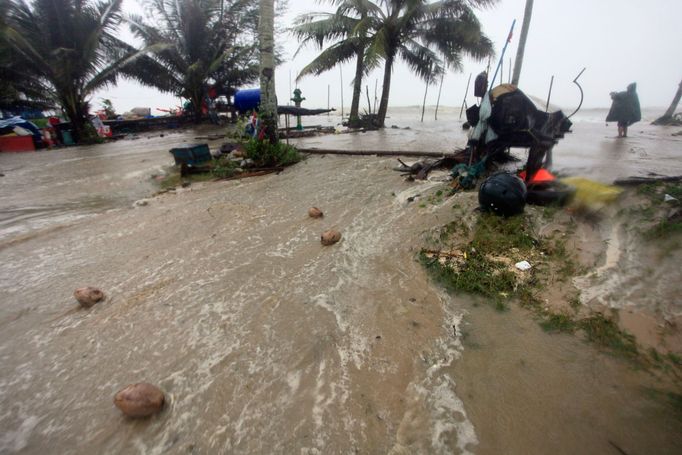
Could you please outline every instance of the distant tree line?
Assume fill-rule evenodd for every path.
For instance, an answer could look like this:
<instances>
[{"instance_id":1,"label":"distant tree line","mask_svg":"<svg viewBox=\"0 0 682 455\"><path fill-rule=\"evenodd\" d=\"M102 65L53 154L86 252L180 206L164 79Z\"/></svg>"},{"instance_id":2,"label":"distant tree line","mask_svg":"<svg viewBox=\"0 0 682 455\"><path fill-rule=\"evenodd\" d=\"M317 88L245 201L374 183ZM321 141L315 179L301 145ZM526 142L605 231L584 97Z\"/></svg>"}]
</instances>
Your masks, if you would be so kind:
<instances>
[{"instance_id":1,"label":"distant tree line","mask_svg":"<svg viewBox=\"0 0 682 455\"><path fill-rule=\"evenodd\" d=\"M87 131L88 101L93 93L109 85L114 85L121 76L129 77L145 85L189 99L197 119L201 117L201 107L210 85L216 87L219 93L231 94L237 87L259 80L258 30L258 2L242 0L142 0L146 16L124 15L121 9L122 0L0 0L0 108L25 107L61 109L71 123L75 138L81 139ZM137 48L120 38L121 25L127 25L143 45Z\"/></svg>"},{"instance_id":2,"label":"distant tree line","mask_svg":"<svg viewBox=\"0 0 682 455\"><path fill-rule=\"evenodd\" d=\"M402 61L423 80L429 83L449 69L460 70L465 56L480 60L493 54L493 45L483 32L474 9L491 6L498 0L446 0L436 1L414 0L326 0L337 9L331 13L312 13L301 16L296 21L293 32L301 41L302 46L313 44L323 51L299 73L299 79L310 74L318 75L340 64L352 61L356 62L351 109L349 120L351 126L359 121L359 104L363 79L370 71L383 65L383 85L379 107L375 124L383 127L386 117L390 93L392 72L396 62Z\"/></svg>"}]
</instances>

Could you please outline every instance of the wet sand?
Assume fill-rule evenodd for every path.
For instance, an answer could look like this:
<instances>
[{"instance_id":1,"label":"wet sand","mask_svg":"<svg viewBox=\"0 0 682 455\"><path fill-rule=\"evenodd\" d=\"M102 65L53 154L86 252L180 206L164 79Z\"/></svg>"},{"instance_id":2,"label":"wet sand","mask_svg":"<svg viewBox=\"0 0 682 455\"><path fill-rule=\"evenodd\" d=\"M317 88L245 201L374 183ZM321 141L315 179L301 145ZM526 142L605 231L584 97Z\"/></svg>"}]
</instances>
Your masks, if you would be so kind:
<instances>
[{"instance_id":1,"label":"wet sand","mask_svg":"<svg viewBox=\"0 0 682 455\"><path fill-rule=\"evenodd\" d=\"M432 283L414 257L425 236L452 218L452 206L462 194L423 208L405 202L409 196L433 191L437 183L406 183L391 169L396 161L390 158L313 157L277 175L238 181L204 183L151 199L146 207L133 207L131 202L150 194L149 174L171 161L166 149L177 140L192 140L193 132L177 135L41 154L0 156L4 188L22 185L23 192L2 192L3 234L0 255L0 453L393 453L618 453L609 440L629 453L674 453L682 442L680 423L667 403L646 391L656 385L654 378L571 337L545 335L525 312L498 314L463 297L448 296ZM112 403L114 393L131 382L152 381L168 393L169 403L160 416L134 422L121 416ZM90 193L112 194L113 199L69 212L63 221L58 209L20 220L10 210L87 201ZM71 294L81 285L101 285L109 298L89 311L79 309ZM344 234L340 244L322 248L318 234L331 226ZM326 211L324 220L308 219L307 208L314 205ZM65 166L64 157L87 165Z\"/></svg>"}]
</instances>

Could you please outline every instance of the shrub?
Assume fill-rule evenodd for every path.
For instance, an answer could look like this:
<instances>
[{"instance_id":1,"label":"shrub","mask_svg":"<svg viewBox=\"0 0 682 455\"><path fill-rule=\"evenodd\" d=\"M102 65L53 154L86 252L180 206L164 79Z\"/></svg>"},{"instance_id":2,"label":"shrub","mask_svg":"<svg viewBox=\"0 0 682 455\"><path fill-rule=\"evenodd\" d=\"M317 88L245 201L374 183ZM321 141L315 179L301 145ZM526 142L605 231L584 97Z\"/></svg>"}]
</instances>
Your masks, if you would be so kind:
<instances>
[{"instance_id":1,"label":"shrub","mask_svg":"<svg viewBox=\"0 0 682 455\"><path fill-rule=\"evenodd\" d=\"M256 166L262 167L285 166L297 163L304 158L295 147L282 143L272 144L267 141L263 141L255 139L251 139L245 144L246 154L247 158L253 160Z\"/></svg>"}]
</instances>

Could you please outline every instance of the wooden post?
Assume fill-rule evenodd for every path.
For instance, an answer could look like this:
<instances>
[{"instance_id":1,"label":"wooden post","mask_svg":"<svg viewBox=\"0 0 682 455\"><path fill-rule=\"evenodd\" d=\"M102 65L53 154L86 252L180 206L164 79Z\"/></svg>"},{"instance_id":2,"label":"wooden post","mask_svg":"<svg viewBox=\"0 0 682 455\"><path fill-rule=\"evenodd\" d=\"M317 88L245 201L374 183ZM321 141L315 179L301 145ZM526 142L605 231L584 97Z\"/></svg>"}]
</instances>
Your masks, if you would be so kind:
<instances>
[{"instance_id":1,"label":"wooden post","mask_svg":"<svg viewBox=\"0 0 682 455\"><path fill-rule=\"evenodd\" d=\"M370 98L369 90L369 86L367 84L366 87L366 95L367 97L369 114L371 115L372 113L372 104Z\"/></svg>"},{"instance_id":2,"label":"wooden post","mask_svg":"<svg viewBox=\"0 0 682 455\"><path fill-rule=\"evenodd\" d=\"M374 107L373 111L376 112L376 104L378 99L377 97L377 93L378 79L375 79L374 99Z\"/></svg>"},{"instance_id":3,"label":"wooden post","mask_svg":"<svg viewBox=\"0 0 682 455\"><path fill-rule=\"evenodd\" d=\"M434 118L437 122L437 117L442 90L443 83L444 79L445 72L442 73L441 78L439 89L436 107L435 110L435 118Z\"/></svg>"}]
</instances>

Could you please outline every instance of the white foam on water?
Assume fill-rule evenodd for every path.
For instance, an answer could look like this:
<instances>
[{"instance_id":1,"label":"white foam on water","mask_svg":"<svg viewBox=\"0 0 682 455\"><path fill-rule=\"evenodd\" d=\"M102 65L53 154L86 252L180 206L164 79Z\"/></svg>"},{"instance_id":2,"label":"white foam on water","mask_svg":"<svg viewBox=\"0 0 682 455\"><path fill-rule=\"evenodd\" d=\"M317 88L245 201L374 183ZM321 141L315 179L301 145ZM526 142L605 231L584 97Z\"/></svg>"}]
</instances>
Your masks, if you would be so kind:
<instances>
[{"instance_id":1,"label":"white foam on water","mask_svg":"<svg viewBox=\"0 0 682 455\"><path fill-rule=\"evenodd\" d=\"M16 453L27 447L29 438L40 421L39 417L31 415L22 419L18 428L14 430L4 429L3 432L5 434L0 434L0 452Z\"/></svg>"},{"instance_id":2,"label":"white foam on water","mask_svg":"<svg viewBox=\"0 0 682 455\"><path fill-rule=\"evenodd\" d=\"M445 315L442 336L438 338L432 351L424 360L431 363L423 377L412 382L407 388L406 399L407 407L396 436L396 444L390 453L394 454L405 453L416 453L451 454L455 446L460 453L467 454L471 453L468 448L479 443L473 424L468 418L462 401L456 394L456 384L446 370L462 355L463 349L460 327L464 317L464 312L451 309L449 297L441 293L440 299ZM431 434L428 446L424 441L415 441L415 434L423 434Z\"/></svg>"}]
</instances>

